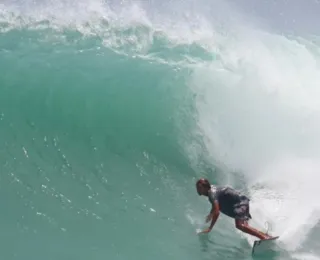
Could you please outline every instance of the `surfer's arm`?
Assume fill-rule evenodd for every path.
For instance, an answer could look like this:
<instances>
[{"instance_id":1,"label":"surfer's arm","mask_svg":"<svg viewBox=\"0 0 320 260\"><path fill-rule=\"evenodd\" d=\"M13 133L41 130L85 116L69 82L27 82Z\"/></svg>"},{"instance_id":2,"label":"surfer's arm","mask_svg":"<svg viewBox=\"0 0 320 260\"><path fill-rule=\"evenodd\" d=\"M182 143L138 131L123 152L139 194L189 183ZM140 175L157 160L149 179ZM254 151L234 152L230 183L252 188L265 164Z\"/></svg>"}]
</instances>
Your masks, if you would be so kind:
<instances>
[{"instance_id":1,"label":"surfer's arm","mask_svg":"<svg viewBox=\"0 0 320 260\"><path fill-rule=\"evenodd\" d=\"M209 215L206 220L211 219L211 223L209 227L205 230L199 233L209 233L212 229L216 222L219 216L220 212L219 204L217 200L214 200L212 203L212 207Z\"/></svg>"},{"instance_id":2,"label":"surfer's arm","mask_svg":"<svg viewBox=\"0 0 320 260\"><path fill-rule=\"evenodd\" d=\"M212 204L212 208L210 212L211 216L211 223L209 229L211 230L215 224L219 216L220 212L219 204L217 200L213 200L215 201Z\"/></svg>"}]
</instances>

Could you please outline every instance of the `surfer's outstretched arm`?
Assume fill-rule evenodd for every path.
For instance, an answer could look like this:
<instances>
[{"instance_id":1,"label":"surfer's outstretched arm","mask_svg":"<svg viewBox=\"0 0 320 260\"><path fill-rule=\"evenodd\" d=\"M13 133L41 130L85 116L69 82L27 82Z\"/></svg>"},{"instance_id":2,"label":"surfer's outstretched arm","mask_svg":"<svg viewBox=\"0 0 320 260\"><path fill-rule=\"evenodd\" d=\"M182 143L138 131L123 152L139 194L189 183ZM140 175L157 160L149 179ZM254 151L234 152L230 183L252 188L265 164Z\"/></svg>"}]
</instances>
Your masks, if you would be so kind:
<instances>
[{"instance_id":1,"label":"surfer's outstretched arm","mask_svg":"<svg viewBox=\"0 0 320 260\"><path fill-rule=\"evenodd\" d=\"M211 218L211 223L208 229L206 229L199 233L209 233L212 229L216 222L219 216L220 212L219 204L217 200L213 200L215 201L212 204L212 208L209 215L208 215L206 219L207 223Z\"/></svg>"}]
</instances>

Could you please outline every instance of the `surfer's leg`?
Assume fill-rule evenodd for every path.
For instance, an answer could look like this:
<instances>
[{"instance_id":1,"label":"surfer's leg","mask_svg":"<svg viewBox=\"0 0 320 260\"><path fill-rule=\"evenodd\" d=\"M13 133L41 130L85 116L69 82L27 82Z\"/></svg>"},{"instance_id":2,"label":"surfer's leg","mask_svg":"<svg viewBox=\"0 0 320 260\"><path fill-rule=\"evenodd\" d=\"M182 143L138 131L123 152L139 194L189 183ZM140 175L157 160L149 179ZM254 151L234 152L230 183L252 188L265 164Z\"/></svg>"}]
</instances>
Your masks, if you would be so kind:
<instances>
[{"instance_id":1,"label":"surfer's leg","mask_svg":"<svg viewBox=\"0 0 320 260\"><path fill-rule=\"evenodd\" d=\"M243 220L237 219L235 221L236 228L244 232L257 237L260 239L266 239L270 238L270 236L249 226L247 221Z\"/></svg>"}]
</instances>

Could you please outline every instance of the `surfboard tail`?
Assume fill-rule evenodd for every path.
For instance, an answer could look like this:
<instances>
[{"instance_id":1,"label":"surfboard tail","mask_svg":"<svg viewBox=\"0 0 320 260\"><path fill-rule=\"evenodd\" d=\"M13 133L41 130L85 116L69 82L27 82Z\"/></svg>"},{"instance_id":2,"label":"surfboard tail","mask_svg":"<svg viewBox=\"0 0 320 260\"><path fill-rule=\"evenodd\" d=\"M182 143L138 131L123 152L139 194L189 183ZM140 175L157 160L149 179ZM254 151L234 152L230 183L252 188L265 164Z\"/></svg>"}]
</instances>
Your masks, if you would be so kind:
<instances>
[{"instance_id":1,"label":"surfboard tail","mask_svg":"<svg viewBox=\"0 0 320 260\"><path fill-rule=\"evenodd\" d=\"M252 255L254 255L266 252L266 251L270 251L274 248L275 244L275 242L279 237L280 236L276 236L271 238L260 240L256 240L253 245L252 251Z\"/></svg>"}]
</instances>

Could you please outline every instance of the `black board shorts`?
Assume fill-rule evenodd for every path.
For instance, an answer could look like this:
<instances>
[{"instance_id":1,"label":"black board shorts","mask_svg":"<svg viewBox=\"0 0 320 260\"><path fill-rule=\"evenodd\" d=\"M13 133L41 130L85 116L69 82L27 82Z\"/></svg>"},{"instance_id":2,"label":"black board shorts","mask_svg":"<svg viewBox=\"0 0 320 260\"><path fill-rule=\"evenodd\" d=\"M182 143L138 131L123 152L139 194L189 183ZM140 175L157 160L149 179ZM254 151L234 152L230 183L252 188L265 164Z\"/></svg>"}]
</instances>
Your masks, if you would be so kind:
<instances>
[{"instance_id":1,"label":"black board shorts","mask_svg":"<svg viewBox=\"0 0 320 260\"><path fill-rule=\"evenodd\" d=\"M249 209L249 199L244 199L239 202L234 204L227 204L221 205L222 207L220 208L221 212L228 216L237 220L242 220L247 221L252 218L251 217Z\"/></svg>"},{"instance_id":2,"label":"black board shorts","mask_svg":"<svg viewBox=\"0 0 320 260\"><path fill-rule=\"evenodd\" d=\"M249 209L249 200L244 200L239 203L235 204L233 207L233 218L241 220L247 221L252 218L251 217Z\"/></svg>"}]
</instances>

